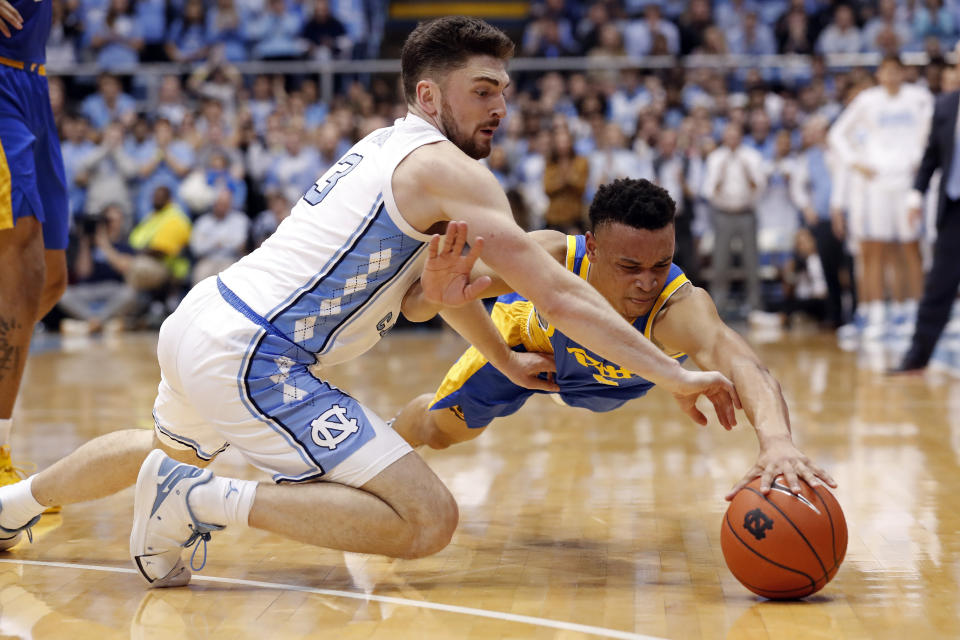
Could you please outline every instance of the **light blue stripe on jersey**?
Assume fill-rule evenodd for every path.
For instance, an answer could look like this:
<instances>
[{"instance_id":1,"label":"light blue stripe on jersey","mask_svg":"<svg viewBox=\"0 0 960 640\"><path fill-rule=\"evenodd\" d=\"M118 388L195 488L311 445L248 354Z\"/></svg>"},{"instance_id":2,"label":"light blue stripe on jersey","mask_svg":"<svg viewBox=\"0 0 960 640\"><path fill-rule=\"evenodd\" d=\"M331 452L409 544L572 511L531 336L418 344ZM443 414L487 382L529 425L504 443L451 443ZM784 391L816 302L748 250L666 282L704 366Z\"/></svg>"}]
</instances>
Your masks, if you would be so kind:
<instances>
[{"instance_id":1,"label":"light blue stripe on jersey","mask_svg":"<svg viewBox=\"0 0 960 640\"><path fill-rule=\"evenodd\" d=\"M333 344L332 337L397 276L424 245L422 241L412 238L399 229L387 212L382 202L373 220L343 253L328 272L311 289L304 291L285 308L270 318L270 322L282 333L310 352L321 353Z\"/></svg>"},{"instance_id":2,"label":"light blue stripe on jersey","mask_svg":"<svg viewBox=\"0 0 960 640\"><path fill-rule=\"evenodd\" d=\"M294 300L306 292L316 287L318 282L328 274L333 265L337 263L360 235L365 232L374 219L382 204L382 193L377 195L374 203L369 211L342 247L334 253L331 257L310 281L292 293L263 317L271 319L284 310Z\"/></svg>"}]
</instances>

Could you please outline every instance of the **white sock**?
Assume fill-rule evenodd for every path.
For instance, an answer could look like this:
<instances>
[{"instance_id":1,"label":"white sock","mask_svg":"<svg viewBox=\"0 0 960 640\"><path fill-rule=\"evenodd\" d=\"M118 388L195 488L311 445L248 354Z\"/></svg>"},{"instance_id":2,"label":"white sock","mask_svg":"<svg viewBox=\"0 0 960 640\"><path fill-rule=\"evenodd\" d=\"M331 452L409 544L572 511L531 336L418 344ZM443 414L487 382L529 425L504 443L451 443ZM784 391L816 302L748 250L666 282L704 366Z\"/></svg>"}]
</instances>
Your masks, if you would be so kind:
<instances>
[{"instance_id":1,"label":"white sock","mask_svg":"<svg viewBox=\"0 0 960 640\"><path fill-rule=\"evenodd\" d=\"M31 488L34 476L30 476L26 480L0 488L0 526L12 530L23 526L33 518L43 512L47 508L35 500Z\"/></svg>"},{"instance_id":2,"label":"white sock","mask_svg":"<svg viewBox=\"0 0 960 640\"><path fill-rule=\"evenodd\" d=\"M215 476L210 482L199 486L190 493L190 504L195 516L200 522L224 526L239 525L248 526L248 517L253 504L258 482Z\"/></svg>"},{"instance_id":3,"label":"white sock","mask_svg":"<svg viewBox=\"0 0 960 640\"><path fill-rule=\"evenodd\" d=\"M885 309L884 302L878 300L866 303L868 324L875 325L882 325L885 317Z\"/></svg>"},{"instance_id":4,"label":"white sock","mask_svg":"<svg viewBox=\"0 0 960 640\"><path fill-rule=\"evenodd\" d=\"M914 320L917 314L918 308L918 301L915 299L908 299L902 302L904 314L909 318L907 319Z\"/></svg>"},{"instance_id":5,"label":"white sock","mask_svg":"<svg viewBox=\"0 0 960 640\"><path fill-rule=\"evenodd\" d=\"M12 417L7 419L0 419L0 446L6 446L9 442L10 435L12 428Z\"/></svg>"}]
</instances>

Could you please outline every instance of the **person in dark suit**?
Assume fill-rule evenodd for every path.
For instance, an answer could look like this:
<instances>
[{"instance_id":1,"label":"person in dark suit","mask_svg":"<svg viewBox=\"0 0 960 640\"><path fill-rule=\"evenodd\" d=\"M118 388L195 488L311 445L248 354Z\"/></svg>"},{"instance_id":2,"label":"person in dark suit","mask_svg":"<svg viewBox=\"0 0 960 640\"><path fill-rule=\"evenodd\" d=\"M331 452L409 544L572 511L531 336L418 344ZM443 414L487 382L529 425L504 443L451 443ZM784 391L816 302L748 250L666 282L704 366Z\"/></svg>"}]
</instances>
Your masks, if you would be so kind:
<instances>
[{"instance_id":1,"label":"person in dark suit","mask_svg":"<svg viewBox=\"0 0 960 640\"><path fill-rule=\"evenodd\" d=\"M960 111L960 90L940 95L936 100L928 142L914 182L914 191L912 195L911 214L917 223L921 215L922 195L927 189L934 171L939 168L943 172L939 188L936 222L937 236L933 251L933 264L927 276L910 347L899 366L890 373L919 373L926 367L950 315L951 308L960 286L960 262L955 254L960 242L960 139L958 135L957 122Z\"/></svg>"}]
</instances>

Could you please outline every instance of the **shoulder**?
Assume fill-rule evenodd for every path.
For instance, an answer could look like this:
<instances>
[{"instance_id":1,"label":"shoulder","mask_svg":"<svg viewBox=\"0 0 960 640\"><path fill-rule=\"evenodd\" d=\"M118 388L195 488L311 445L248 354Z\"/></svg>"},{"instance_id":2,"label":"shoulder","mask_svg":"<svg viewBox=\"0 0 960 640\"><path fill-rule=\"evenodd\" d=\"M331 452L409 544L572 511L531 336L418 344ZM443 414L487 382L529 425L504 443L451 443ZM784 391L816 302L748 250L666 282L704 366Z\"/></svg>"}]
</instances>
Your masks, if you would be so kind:
<instances>
[{"instance_id":1,"label":"shoulder","mask_svg":"<svg viewBox=\"0 0 960 640\"><path fill-rule=\"evenodd\" d=\"M451 142L445 140L422 145L411 152L400 162L394 172L394 181L401 180L408 184L412 183L432 193L445 193L456 192L468 187L471 195L489 188L490 184L499 185L491 172L483 165L465 154Z\"/></svg>"},{"instance_id":2,"label":"shoulder","mask_svg":"<svg viewBox=\"0 0 960 640\"><path fill-rule=\"evenodd\" d=\"M706 290L687 282L672 295L654 319L653 332L654 340L661 346L670 350L688 352L694 351L697 344L710 340L713 335L724 326L719 317L712 299Z\"/></svg>"},{"instance_id":3,"label":"shoulder","mask_svg":"<svg viewBox=\"0 0 960 640\"><path fill-rule=\"evenodd\" d=\"M528 236L543 248L559 263L563 264L566 259L568 244L568 236L561 232L553 230L536 230L528 233Z\"/></svg>"}]
</instances>

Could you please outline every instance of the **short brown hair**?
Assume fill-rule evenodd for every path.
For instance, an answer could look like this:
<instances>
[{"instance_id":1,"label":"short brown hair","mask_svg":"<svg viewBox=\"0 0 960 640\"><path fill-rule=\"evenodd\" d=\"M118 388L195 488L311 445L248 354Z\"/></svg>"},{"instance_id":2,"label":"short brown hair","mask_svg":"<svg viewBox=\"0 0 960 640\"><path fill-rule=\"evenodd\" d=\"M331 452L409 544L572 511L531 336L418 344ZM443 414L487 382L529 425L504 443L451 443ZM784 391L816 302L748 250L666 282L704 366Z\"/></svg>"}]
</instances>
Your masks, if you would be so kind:
<instances>
[{"instance_id":1,"label":"short brown hair","mask_svg":"<svg viewBox=\"0 0 960 640\"><path fill-rule=\"evenodd\" d=\"M478 55L486 55L505 60L513 56L514 44L505 33L482 20L463 16L447 16L428 22L420 23L405 41L401 54L401 78L407 103L413 103L416 95L416 85L425 76L431 73L445 73L465 65L468 58Z\"/></svg>"}]
</instances>

